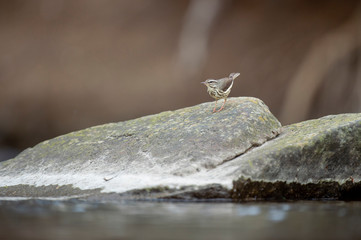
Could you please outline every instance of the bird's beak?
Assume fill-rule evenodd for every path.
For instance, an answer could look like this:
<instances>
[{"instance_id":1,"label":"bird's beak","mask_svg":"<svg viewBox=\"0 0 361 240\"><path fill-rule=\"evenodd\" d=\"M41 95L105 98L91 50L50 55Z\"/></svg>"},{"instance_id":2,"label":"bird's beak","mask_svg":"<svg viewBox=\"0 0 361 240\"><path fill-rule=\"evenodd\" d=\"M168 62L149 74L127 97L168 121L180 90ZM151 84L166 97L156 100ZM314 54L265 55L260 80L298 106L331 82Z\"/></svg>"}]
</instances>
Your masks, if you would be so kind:
<instances>
[{"instance_id":1,"label":"bird's beak","mask_svg":"<svg viewBox=\"0 0 361 240\"><path fill-rule=\"evenodd\" d=\"M206 82L202 82L200 83L206 85Z\"/></svg>"},{"instance_id":2,"label":"bird's beak","mask_svg":"<svg viewBox=\"0 0 361 240\"><path fill-rule=\"evenodd\" d=\"M240 74L241 73L236 73L233 75L233 79L237 78Z\"/></svg>"}]
</instances>

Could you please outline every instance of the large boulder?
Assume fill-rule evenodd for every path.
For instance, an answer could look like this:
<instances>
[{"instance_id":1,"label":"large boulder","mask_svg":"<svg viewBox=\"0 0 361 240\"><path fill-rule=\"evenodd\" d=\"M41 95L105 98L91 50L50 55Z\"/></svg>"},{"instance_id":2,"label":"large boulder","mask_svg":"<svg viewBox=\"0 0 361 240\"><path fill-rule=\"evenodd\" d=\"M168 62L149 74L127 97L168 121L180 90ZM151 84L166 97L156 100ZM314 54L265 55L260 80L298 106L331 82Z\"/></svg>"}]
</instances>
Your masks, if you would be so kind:
<instances>
[{"instance_id":1,"label":"large boulder","mask_svg":"<svg viewBox=\"0 0 361 240\"><path fill-rule=\"evenodd\" d=\"M231 186L230 179L215 178L207 176L208 172L241 155L253 147L259 146L278 135L281 125L263 102L255 98L230 98L224 110L217 113L212 113L213 102L173 111L165 112L128 121L102 125L67 134L41 143L32 148L25 150L15 158L1 163L0 168L0 186L6 187L2 194L8 196L14 188L14 196L54 196L54 188L62 189L64 196L81 195L83 189L87 194L91 190L122 193L131 190L162 186L174 188L181 188L187 186L203 186L213 183ZM35 191L34 186L39 188Z\"/></svg>"},{"instance_id":2,"label":"large boulder","mask_svg":"<svg viewBox=\"0 0 361 240\"><path fill-rule=\"evenodd\" d=\"M337 198L342 199L360 199L361 155L361 114L340 114L302 122L283 127L282 132L277 138L225 164L219 169L214 171L221 171L225 178L229 177L234 179L232 193L233 199L266 199L270 198L285 199Z\"/></svg>"},{"instance_id":3,"label":"large boulder","mask_svg":"<svg viewBox=\"0 0 361 240\"><path fill-rule=\"evenodd\" d=\"M317 198L360 199L361 147L361 114L345 114L325 117L282 127L263 102L254 98L231 98L222 112L212 113L213 103L206 103L183 109L162 113L124 122L102 125L61 136L41 143L33 148L26 150L13 159L0 163L0 196L43 197L79 197L88 199L127 198L162 198L195 199L224 198L237 200L270 199L312 199Z\"/></svg>"}]
</instances>

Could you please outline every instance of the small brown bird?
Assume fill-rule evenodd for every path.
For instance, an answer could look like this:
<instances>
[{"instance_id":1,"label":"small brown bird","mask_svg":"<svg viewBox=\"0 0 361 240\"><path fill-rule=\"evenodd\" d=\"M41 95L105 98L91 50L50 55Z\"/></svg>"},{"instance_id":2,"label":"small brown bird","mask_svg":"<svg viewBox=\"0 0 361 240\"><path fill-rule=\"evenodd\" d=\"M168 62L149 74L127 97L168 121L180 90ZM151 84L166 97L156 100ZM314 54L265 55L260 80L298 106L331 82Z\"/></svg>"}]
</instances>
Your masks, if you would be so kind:
<instances>
[{"instance_id":1,"label":"small brown bird","mask_svg":"<svg viewBox=\"0 0 361 240\"><path fill-rule=\"evenodd\" d=\"M200 82L203 84L207 86L207 91L211 97L212 97L216 100L214 110L213 108L213 113L216 112L217 100L224 99L224 102L220 109L217 112L221 111L224 107L225 103L233 85L234 79L238 77L241 73L232 73L227 77L216 80L214 79L208 79L204 82Z\"/></svg>"}]
</instances>

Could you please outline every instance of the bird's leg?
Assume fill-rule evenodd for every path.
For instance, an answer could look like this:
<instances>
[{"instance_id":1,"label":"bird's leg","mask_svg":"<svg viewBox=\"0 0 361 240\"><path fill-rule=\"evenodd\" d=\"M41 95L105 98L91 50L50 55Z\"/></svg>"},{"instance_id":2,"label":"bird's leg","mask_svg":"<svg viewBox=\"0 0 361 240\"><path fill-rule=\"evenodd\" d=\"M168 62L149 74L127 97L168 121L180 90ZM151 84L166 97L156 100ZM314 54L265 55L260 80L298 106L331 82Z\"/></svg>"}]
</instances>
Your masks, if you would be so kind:
<instances>
[{"instance_id":1,"label":"bird's leg","mask_svg":"<svg viewBox=\"0 0 361 240\"><path fill-rule=\"evenodd\" d=\"M216 112L217 101L216 99L214 108L213 110L213 113Z\"/></svg>"},{"instance_id":2,"label":"bird's leg","mask_svg":"<svg viewBox=\"0 0 361 240\"><path fill-rule=\"evenodd\" d=\"M217 112L221 111L224 107L226 102L227 98L225 98L224 101L223 105L221 107Z\"/></svg>"}]
</instances>

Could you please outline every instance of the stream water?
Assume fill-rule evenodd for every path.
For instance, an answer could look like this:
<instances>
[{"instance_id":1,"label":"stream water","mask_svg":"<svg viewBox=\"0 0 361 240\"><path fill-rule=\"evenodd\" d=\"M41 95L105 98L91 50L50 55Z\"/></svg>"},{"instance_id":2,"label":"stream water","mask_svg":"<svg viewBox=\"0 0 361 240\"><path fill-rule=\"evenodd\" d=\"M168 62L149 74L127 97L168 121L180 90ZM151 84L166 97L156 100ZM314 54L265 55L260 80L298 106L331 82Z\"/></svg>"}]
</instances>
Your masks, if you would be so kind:
<instances>
[{"instance_id":1,"label":"stream water","mask_svg":"<svg viewBox=\"0 0 361 240\"><path fill-rule=\"evenodd\" d=\"M265 239L361 239L361 202L318 201L286 202L279 203L273 202L259 203L255 202L241 203L219 202L146 202L142 201L108 202L86 202L75 200L58 201L50 200L1 200L0 205L0 239L124 239Z\"/></svg>"}]
</instances>

